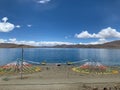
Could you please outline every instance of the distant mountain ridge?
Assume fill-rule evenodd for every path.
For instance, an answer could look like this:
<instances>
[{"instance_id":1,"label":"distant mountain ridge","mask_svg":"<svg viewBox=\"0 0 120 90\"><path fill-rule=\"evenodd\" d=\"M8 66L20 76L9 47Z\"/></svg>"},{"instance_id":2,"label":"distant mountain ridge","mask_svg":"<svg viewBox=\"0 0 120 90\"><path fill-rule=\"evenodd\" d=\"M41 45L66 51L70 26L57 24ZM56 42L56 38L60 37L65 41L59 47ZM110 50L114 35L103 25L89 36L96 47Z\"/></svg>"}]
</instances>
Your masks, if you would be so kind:
<instances>
[{"instance_id":1,"label":"distant mountain ridge","mask_svg":"<svg viewBox=\"0 0 120 90\"><path fill-rule=\"evenodd\" d=\"M35 46L26 45L20 44L21 45L10 43L0 43L0 48L34 48Z\"/></svg>"},{"instance_id":2,"label":"distant mountain ridge","mask_svg":"<svg viewBox=\"0 0 120 90\"><path fill-rule=\"evenodd\" d=\"M99 44L93 45L89 44L89 45L78 44L74 45L65 45L67 44L62 45L50 46L35 46L25 45L21 44L21 45L10 43L0 43L0 48L120 48L120 40L115 41L109 42L103 44Z\"/></svg>"},{"instance_id":3,"label":"distant mountain ridge","mask_svg":"<svg viewBox=\"0 0 120 90\"><path fill-rule=\"evenodd\" d=\"M120 40L115 41L109 42L103 44L99 44L93 45L92 44L86 45L81 44L73 45L57 45L53 47L56 48L120 48Z\"/></svg>"}]
</instances>

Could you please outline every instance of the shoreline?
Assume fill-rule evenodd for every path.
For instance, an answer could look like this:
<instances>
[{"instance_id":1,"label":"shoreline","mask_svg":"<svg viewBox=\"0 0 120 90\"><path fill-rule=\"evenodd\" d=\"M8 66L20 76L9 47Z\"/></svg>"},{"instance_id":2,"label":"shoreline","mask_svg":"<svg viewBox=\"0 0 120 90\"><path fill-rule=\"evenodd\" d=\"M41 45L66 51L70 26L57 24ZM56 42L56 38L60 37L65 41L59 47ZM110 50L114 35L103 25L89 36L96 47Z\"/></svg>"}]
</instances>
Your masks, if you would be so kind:
<instances>
[{"instance_id":1,"label":"shoreline","mask_svg":"<svg viewBox=\"0 0 120 90\"><path fill-rule=\"evenodd\" d=\"M110 87L114 88L114 86L117 86L119 89L120 83L120 73L116 74L102 74L98 75L94 73L89 74L77 73L72 71L71 68L74 66L70 65L59 66L53 65L48 65L42 66L44 65L40 66L42 70L40 71L42 72L37 72L29 74L23 74L24 79L21 80L19 74L15 75L6 75L0 76L0 90L33 90L92 90L92 88L96 87L101 89L97 89L99 90L103 90L102 88L106 87ZM3 80L4 78L8 78L9 80L7 81ZM48 68L48 69L46 68L47 66ZM89 87L90 89L87 88Z\"/></svg>"}]
</instances>

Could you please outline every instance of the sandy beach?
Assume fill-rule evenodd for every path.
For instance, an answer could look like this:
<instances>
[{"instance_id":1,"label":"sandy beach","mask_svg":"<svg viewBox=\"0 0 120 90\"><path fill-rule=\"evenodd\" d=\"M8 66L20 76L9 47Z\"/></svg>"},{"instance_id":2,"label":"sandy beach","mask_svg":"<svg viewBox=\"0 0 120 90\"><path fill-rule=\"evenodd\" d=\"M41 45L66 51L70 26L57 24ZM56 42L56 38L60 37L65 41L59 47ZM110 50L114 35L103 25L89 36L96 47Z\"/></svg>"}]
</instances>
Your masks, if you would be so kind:
<instances>
[{"instance_id":1,"label":"sandy beach","mask_svg":"<svg viewBox=\"0 0 120 90\"><path fill-rule=\"evenodd\" d=\"M120 74L93 74L95 73L86 74L73 72L71 68L74 66L64 65L59 66L53 65L46 65L44 66L40 66L42 70L39 72L28 74L23 74L23 78L21 81L19 74L15 75L6 75L0 76L0 90L103 90L104 87L109 88L108 90L120 90ZM94 89L97 88L99 89ZM8 80L5 80L6 79Z\"/></svg>"}]
</instances>

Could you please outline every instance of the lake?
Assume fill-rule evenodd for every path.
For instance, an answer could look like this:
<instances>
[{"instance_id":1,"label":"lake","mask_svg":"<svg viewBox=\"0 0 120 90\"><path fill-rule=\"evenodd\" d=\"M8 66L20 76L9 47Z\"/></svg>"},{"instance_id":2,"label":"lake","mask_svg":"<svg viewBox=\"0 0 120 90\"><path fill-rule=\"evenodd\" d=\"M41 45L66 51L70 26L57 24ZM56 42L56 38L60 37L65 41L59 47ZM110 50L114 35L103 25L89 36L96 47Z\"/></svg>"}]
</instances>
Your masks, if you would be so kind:
<instances>
[{"instance_id":1,"label":"lake","mask_svg":"<svg viewBox=\"0 0 120 90\"><path fill-rule=\"evenodd\" d=\"M79 63L84 63L90 61L95 61L103 63L101 64L110 65L120 65L120 49L97 49L91 48L93 49L83 48L25 48L24 51L24 60L31 62L39 63L43 61L46 61L48 63L66 63L68 61L74 62L79 61ZM4 65L11 62L15 61L19 58L21 58L21 50L22 52L21 48L1 48L0 51L0 65Z\"/></svg>"}]
</instances>

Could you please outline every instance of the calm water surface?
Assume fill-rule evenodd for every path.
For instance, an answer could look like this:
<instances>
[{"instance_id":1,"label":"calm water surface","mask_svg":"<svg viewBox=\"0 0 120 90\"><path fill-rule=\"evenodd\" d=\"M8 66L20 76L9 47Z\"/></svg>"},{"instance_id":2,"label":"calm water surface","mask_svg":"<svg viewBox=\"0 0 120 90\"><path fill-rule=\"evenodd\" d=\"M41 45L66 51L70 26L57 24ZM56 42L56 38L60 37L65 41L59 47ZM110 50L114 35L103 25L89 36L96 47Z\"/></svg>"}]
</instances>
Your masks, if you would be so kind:
<instances>
[{"instance_id":1,"label":"calm water surface","mask_svg":"<svg viewBox=\"0 0 120 90\"><path fill-rule=\"evenodd\" d=\"M39 63L45 60L46 62L51 63L64 63L68 61L74 62L76 61L80 61L80 63L84 63L86 59L86 63L88 61L97 61L107 65L120 65L120 49L84 49L80 48L82 49L65 48L27 48L25 49L24 50L24 59L28 61L38 62ZM0 65L3 65L17 60L17 58L21 58L21 49L19 48L14 48L16 49L11 48L5 49L7 48L4 48L0 49Z\"/></svg>"}]
</instances>

